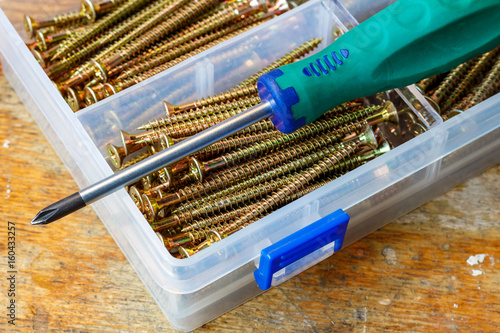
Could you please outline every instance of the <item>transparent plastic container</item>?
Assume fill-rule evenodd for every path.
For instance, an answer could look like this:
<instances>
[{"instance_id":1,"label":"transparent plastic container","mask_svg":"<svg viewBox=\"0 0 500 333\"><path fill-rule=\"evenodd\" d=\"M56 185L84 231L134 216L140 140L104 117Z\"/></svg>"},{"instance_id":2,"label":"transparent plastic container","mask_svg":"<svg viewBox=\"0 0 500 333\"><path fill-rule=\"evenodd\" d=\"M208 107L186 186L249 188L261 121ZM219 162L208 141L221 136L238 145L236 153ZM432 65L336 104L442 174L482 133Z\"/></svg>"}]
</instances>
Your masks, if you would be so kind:
<instances>
[{"instance_id":1,"label":"transparent plastic container","mask_svg":"<svg viewBox=\"0 0 500 333\"><path fill-rule=\"evenodd\" d=\"M341 208L350 216L343 244L348 245L459 183L500 161L500 113L494 110L500 106L500 94L444 123L413 86L387 95L401 108L406 108L428 131L277 211L192 257L182 260L173 258L156 236L125 190L120 190L92 205L170 322L177 329L187 331L196 328L262 292L254 278L262 250ZM288 51L313 38L323 37L321 47L328 45L337 34L355 25L356 21L337 0L312 0L290 12L192 58L160 74L74 114L32 56L23 41L22 17L13 9L16 0L3 0L0 4L0 48L3 71L78 184L82 188L113 173L104 146L110 142L118 144L119 129L131 132L140 124L163 115L163 100L178 104L227 90ZM325 246L274 277L273 285L278 284L333 253L332 246ZM40 5L28 9L38 18L54 14L53 8L40 1ZM390 1L374 1L363 11L349 0L348 5L364 14ZM64 9L58 4L57 11Z\"/></svg>"}]
</instances>

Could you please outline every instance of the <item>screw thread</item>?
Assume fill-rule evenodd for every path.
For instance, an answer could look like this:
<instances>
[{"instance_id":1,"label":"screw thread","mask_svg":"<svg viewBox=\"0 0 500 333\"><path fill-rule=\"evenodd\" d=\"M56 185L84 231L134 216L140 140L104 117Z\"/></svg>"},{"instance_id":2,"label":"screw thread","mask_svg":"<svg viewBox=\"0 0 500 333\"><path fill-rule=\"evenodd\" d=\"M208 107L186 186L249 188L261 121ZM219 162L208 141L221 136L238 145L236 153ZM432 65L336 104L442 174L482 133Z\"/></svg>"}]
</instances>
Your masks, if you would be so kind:
<instances>
[{"instance_id":1,"label":"screw thread","mask_svg":"<svg viewBox=\"0 0 500 333\"><path fill-rule=\"evenodd\" d=\"M269 138L249 147L241 149L223 156L224 161L226 161L227 165L233 165L243 160L257 156L285 145L294 142L312 137L322 132L330 130L348 122L352 122L358 119L365 117L374 110L381 107L377 106L364 109L358 112L350 113L345 115L335 116L323 122L318 123L325 126L316 126L319 124L313 123L303 127L293 133L285 135Z\"/></svg>"},{"instance_id":2,"label":"screw thread","mask_svg":"<svg viewBox=\"0 0 500 333\"><path fill-rule=\"evenodd\" d=\"M500 84L500 57L497 57L496 62L483 80L479 86L475 87L472 93L454 107L452 108L464 111L480 103L490 97L498 91Z\"/></svg>"},{"instance_id":3,"label":"screw thread","mask_svg":"<svg viewBox=\"0 0 500 333\"><path fill-rule=\"evenodd\" d=\"M328 173L334 169L334 165L339 163L354 152L360 143L350 142L343 148L337 151L332 155L328 157L297 175L296 179L285 185L261 201L255 204L257 208L236 219L223 229L219 231L222 234L230 233L233 230L252 222L255 218L274 207L278 206L295 193L315 180Z\"/></svg>"},{"instance_id":4,"label":"screw thread","mask_svg":"<svg viewBox=\"0 0 500 333\"><path fill-rule=\"evenodd\" d=\"M246 180L244 180L236 184L206 196L201 197L200 199L188 202L176 208L176 211L182 211L195 209L200 203L208 203L213 201L220 197L224 197L232 193L241 191L249 187L277 178L293 173L295 173L318 162L322 159L342 148L343 147L337 144L332 144L332 140L323 141L328 138L317 138L317 146L320 146L321 150L299 158L282 165L280 165L266 172L260 173ZM341 163L335 165L335 172L345 172L354 169L362 163L360 159L356 157L346 159ZM330 143L333 146L328 146Z\"/></svg>"},{"instance_id":5,"label":"screw thread","mask_svg":"<svg viewBox=\"0 0 500 333\"><path fill-rule=\"evenodd\" d=\"M127 70L118 76L116 80L122 80L135 75L138 75L155 67L159 66L180 56L193 51L208 44L212 47L224 41L228 40L257 25L252 25L243 29L235 31L232 26L222 30L214 32L206 36L191 40L181 46L159 54L155 56L144 56L147 60L141 62L133 65ZM201 52L197 52L192 55L199 53Z\"/></svg>"},{"instance_id":6,"label":"screw thread","mask_svg":"<svg viewBox=\"0 0 500 333\"><path fill-rule=\"evenodd\" d=\"M452 105L456 104L459 99L463 97L480 78L481 75L490 68L491 68L496 58L500 51L500 47L498 47L485 54L478 60L474 66L460 83L443 105L440 111L447 111Z\"/></svg>"},{"instance_id":7,"label":"screw thread","mask_svg":"<svg viewBox=\"0 0 500 333\"><path fill-rule=\"evenodd\" d=\"M167 126L170 124L188 121L191 119L206 117L220 112L225 110L237 108L247 108L260 103L260 97L248 97L246 98L240 99L233 101L225 102L221 104L216 105L212 105L205 107L199 108L191 112L175 114L169 117L164 117L151 121L144 125L137 129L146 130L159 128L163 126Z\"/></svg>"},{"instance_id":8,"label":"screw thread","mask_svg":"<svg viewBox=\"0 0 500 333\"><path fill-rule=\"evenodd\" d=\"M211 42L200 47L188 53L183 54L172 60L166 63L159 65L137 75L121 80L114 80L116 88L120 91L125 89L156 75L170 68L195 55L207 50L213 46L217 45L217 42Z\"/></svg>"},{"instance_id":9,"label":"screw thread","mask_svg":"<svg viewBox=\"0 0 500 333\"><path fill-rule=\"evenodd\" d=\"M213 191L218 190L236 181L240 181L254 176L264 171L281 164L285 163L298 156L304 155L326 144L331 143L335 140L339 140L345 136L346 128L355 129L359 130L364 128L364 124L358 123L354 126L349 126L342 128L323 136L317 140L311 140L271 154L261 158L217 172L212 173L210 178L199 183L195 184L191 184L179 190L177 194L180 202L184 202L188 200L206 195L210 195ZM353 132L349 129L348 133Z\"/></svg>"},{"instance_id":10,"label":"screw thread","mask_svg":"<svg viewBox=\"0 0 500 333\"><path fill-rule=\"evenodd\" d=\"M184 223L189 222L199 217L204 216L208 217L217 213L220 213L226 210L233 209L236 205L259 198L275 190L291 181L294 175L290 175L279 179L269 181L244 190L240 192L231 194L226 197L217 199L213 202L202 204L195 209L188 211L179 212L172 214L165 220L167 223L174 220L180 223ZM158 230L161 230L162 225L157 225Z\"/></svg>"},{"instance_id":11,"label":"screw thread","mask_svg":"<svg viewBox=\"0 0 500 333\"><path fill-rule=\"evenodd\" d=\"M473 59L461 64L453 69L448 74L439 85L431 97L438 104L451 93L454 88L459 84L462 79L467 73L475 64L479 58L475 58Z\"/></svg>"},{"instance_id":12,"label":"screw thread","mask_svg":"<svg viewBox=\"0 0 500 333\"><path fill-rule=\"evenodd\" d=\"M84 34L78 36L70 43L61 46L60 50L58 52L54 57L55 58L68 54L72 51L79 47L99 34L117 22L121 20L144 5L152 1L153 0L129 0L104 17L96 23Z\"/></svg>"},{"instance_id":13,"label":"screw thread","mask_svg":"<svg viewBox=\"0 0 500 333\"><path fill-rule=\"evenodd\" d=\"M104 34L90 43L79 49L79 50L63 60L67 65L67 67L77 64L89 56L95 51L104 47L108 44L118 39L127 33L129 34L122 39L117 43L124 43L123 40L125 40L131 36L136 36L141 32L137 32L137 30L155 19L159 19L158 16L160 13L166 15L164 13L167 9L171 11L175 10L179 6L177 1L172 6L173 0L159 0L148 6L138 14L126 19L124 22L110 29ZM110 50L103 51L106 53L112 52ZM116 43L112 45L117 45Z\"/></svg>"},{"instance_id":14,"label":"screw thread","mask_svg":"<svg viewBox=\"0 0 500 333\"><path fill-rule=\"evenodd\" d=\"M246 107L236 106L231 109L220 110L220 112L198 118L186 120L165 126L161 126L155 130L161 132L168 134L171 138L180 138L192 136L220 122L246 110ZM274 128L270 120L263 120L247 127L238 132L239 134L246 133L252 133L258 131L269 130Z\"/></svg>"},{"instance_id":15,"label":"screw thread","mask_svg":"<svg viewBox=\"0 0 500 333\"><path fill-rule=\"evenodd\" d=\"M221 140L201 150L196 153L195 157L201 160L205 160L211 157L222 154L239 147L243 147L272 137L280 134L279 132L273 131L268 131L270 132L257 133L244 136L243 135L231 137Z\"/></svg>"},{"instance_id":16,"label":"screw thread","mask_svg":"<svg viewBox=\"0 0 500 333\"><path fill-rule=\"evenodd\" d=\"M226 163L226 165L234 165L240 161L255 157L276 149L287 144L312 137L322 132L331 130L349 122L353 122L367 116L375 110L380 108L380 106L376 106L363 109L357 112L332 117L326 120L310 124L301 128L293 133L285 135L269 138L249 147L238 150L225 155L222 157ZM348 126L347 128L341 128L339 129L343 135L351 133L352 126Z\"/></svg>"},{"instance_id":17,"label":"screw thread","mask_svg":"<svg viewBox=\"0 0 500 333\"><path fill-rule=\"evenodd\" d=\"M59 26L64 25L70 25L77 22L81 21L84 17L80 11L76 11L72 12L69 12L57 15L53 17L53 25Z\"/></svg>"},{"instance_id":18,"label":"screw thread","mask_svg":"<svg viewBox=\"0 0 500 333\"><path fill-rule=\"evenodd\" d=\"M187 3L186 5L178 10L167 20L160 23L129 43L125 45L121 43L117 43L113 50L119 48L118 52L103 62L110 68L111 68L128 59L135 55L167 34L172 32L176 29L180 27L188 21L217 4L218 0L198 0L200 1Z\"/></svg>"},{"instance_id":19,"label":"screw thread","mask_svg":"<svg viewBox=\"0 0 500 333\"><path fill-rule=\"evenodd\" d=\"M251 204L246 211L251 213L252 217L241 223L237 225L229 219L215 225L213 229L217 230L217 232L223 235L227 235L227 233L232 233L245 227L261 218L269 213L269 210L263 210L261 206L255 204ZM288 203L308 194L334 180L337 176L331 175L333 176L326 177L315 182L313 184L297 190L289 197L285 198L281 198L280 202L275 201L276 205L273 207L276 209ZM233 220L237 219L242 216L242 214L238 214ZM202 221L198 221L198 223L203 223L203 219ZM206 229L205 232L209 232Z\"/></svg>"},{"instance_id":20,"label":"screw thread","mask_svg":"<svg viewBox=\"0 0 500 333\"><path fill-rule=\"evenodd\" d=\"M238 216L243 214L247 209L251 209L252 205L248 205L222 214L195 221L186 225L186 226L182 228L181 233L195 232L197 230L205 229L207 232L206 228L212 226L228 221L237 217Z\"/></svg>"},{"instance_id":21,"label":"screw thread","mask_svg":"<svg viewBox=\"0 0 500 333\"><path fill-rule=\"evenodd\" d=\"M222 103L229 100L233 100L244 97L258 94L257 86L252 86L240 87L223 93L193 102L177 106L174 111L180 110L180 112L188 111L193 109L205 107L214 104Z\"/></svg>"},{"instance_id":22,"label":"screw thread","mask_svg":"<svg viewBox=\"0 0 500 333\"><path fill-rule=\"evenodd\" d=\"M237 87L248 86L256 84L257 81L260 76L282 66L290 63L295 60L300 58L314 49L315 49L322 40L322 38L315 38L306 42L269 65L248 78L236 86Z\"/></svg>"},{"instance_id":23,"label":"screw thread","mask_svg":"<svg viewBox=\"0 0 500 333\"><path fill-rule=\"evenodd\" d=\"M102 61L107 65L108 68L112 68L116 66L114 58L120 59L119 62L124 61L124 58L129 56L123 53L123 49L132 44L141 45L141 49L152 43L150 32L155 28L173 18L178 11L189 4L189 0L178 0L174 1L170 0L165 0L163 5L159 6L159 8L148 12L149 15L143 17L142 23L133 27L133 30L121 38L108 48L106 50L101 56L108 57ZM161 37L160 35L157 39Z\"/></svg>"},{"instance_id":24,"label":"screw thread","mask_svg":"<svg viewBox=\"0 0 500 333\"><path fill-rule=\"evenodd\" d=\"M446 73L442 73L433 76L429 78L426 78L420 81L417 85L426 93L427 93L439 83L443 80L442 79L446 76Z\"/></svg>"}]
</instances>

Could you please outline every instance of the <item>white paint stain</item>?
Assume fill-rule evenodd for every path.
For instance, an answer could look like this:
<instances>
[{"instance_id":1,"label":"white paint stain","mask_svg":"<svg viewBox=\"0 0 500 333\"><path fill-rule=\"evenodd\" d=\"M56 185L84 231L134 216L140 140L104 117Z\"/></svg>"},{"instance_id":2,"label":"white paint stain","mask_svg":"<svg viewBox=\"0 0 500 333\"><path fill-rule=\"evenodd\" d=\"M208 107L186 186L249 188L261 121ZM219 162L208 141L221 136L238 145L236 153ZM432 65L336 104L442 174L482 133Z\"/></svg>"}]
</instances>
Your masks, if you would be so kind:
<instances>
[{"instance_id":1,"label":"white paint stain","mask_svg":"<svg viewBox=\"0 0 500 333\"><path fill-rule=\"evenodd\" d=\"M475 265L483 262L486 256L488 256L488 254L476 254L478 255L470 256L469 258L467 261L467 262L470 266L474 266Z\"/></svg>"},{"instance_id":2,"label":"white paint stain","mask_svg":"<svg viewBox=\"0 0 500 333\"><path fill-rule=\"evenodd\" d=\"M392 247L388 245L382 250L382 254L388 264L392 265L396 265L397 263L397 255L395 251Z\"/></svg>"},{"instance_id":3,"label":"white paint stain","mask_svg":"<svg viewBox=\"0 0 500 333\"><path fill-rule=\"evenodd\" d=\"M6 186L6 194L5 199L9 199L10 197L11 190L10 188L10 184L8 184ZM8 179L8 183L10 182L10 179Z\"/></svg>"},{"instance_id":4,"label":"white paint stain","mask_svg":"<svg viewBox=\"0 0 500 333\"><path fill-rule=\"evenodd\" d=\"M495 262L495 258L492 256L489 257L491 266L494 266Z\"/></svg>"},{"instance_id":5,"label":"white paint stain","mask_svg":"<svg viewBox=\"0 0 500 333\"><path fill-rule=\"evenodd\" d=\"M454 308L458 308L458 304L454 304Z\"/></svg>"},{"instance_id":6,"label":"white paint stain","mask_svg":"<svg viewBox=\"0 0 500 333\"><path fill-rule=\"evenodd\" d=\"M391 300L387 298L388 299L383 299L378 301L379 303L379 304L383 305L387 305L386 306L390 304L391 304Z\"/></svg>"},{"instance_id":7,"label":"white paint stain","mask_svg":"<svg viewBox=\"0 0 500 333\"><path fill-rule=\"evenodd\" d=\"M9 144L12 143L8 140L4 140L3 147L4 148L9 148Z\"/></svg>"},{"instance_id":8,"label":"white paint stain","mask_svg":"<svg viewBox=\"0 0 500 333\"><path fill-rule=\"evenodd\" d=\"M483 271L479 270L477 270L473 269L472 272L472 276L478 276L483 274Z\"/></svg>"}]
</instances>

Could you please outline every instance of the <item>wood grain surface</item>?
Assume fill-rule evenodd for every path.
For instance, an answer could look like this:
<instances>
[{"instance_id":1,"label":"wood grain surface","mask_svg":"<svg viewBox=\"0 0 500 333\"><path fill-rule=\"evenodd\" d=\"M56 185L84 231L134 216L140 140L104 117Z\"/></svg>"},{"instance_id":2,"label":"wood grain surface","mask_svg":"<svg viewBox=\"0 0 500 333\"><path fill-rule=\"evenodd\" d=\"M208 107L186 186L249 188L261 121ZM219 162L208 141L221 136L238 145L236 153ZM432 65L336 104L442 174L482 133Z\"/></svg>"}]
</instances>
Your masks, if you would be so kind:
<instances>
[{"instance_id":1,"label":"wood grain surface","mask_svg":"<svg viewBox=\"0 0 500 333\"><path fill-rule=\"evenodd\" d=\"M394 331L429 332L500 332L500 202L500 166L496 166L400 218L288 281L247 302L196 330L200 332L369 332ZM0 249L1 256L0 295L0 330L7 332L174 332L153 299L92 209L86 208L74 214L71 220L46 226L31 226L29 222L40 208L79 189L5 78L0 74ZM16 225L16 326L8 325L7 309L8 303L7 226L9 220ZM469 256L486 253L483 263L472 266L467 263ZM480 271L481 275L473 276L473 269Z\"/></svg>"}]
</instances>

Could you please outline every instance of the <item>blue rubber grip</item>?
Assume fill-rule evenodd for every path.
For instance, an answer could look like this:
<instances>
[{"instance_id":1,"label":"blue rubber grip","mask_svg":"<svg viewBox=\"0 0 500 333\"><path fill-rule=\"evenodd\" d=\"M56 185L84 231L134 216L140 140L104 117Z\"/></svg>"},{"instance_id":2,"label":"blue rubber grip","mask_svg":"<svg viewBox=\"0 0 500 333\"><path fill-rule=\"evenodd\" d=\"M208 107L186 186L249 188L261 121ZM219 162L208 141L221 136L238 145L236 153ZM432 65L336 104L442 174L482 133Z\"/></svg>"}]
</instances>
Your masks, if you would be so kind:
<instances>
[{"instance_id":1,"label":"blue rubber grip","mask_svg":"<svg viewBox=\"0 0 500 333\"><path fill-rule=\"evenodd\" d=\"M306 125L306 118L295 119L291 107L299 102L299 98L294 88L290 87L282 90L275 80L284 74L280 69L276 69L268 73L261 75L258 80L257 85L259 95L262 102L266 101L270 103L273 110L273 114L270 119L275 127L282 133L289 134Z\"/></svg>"},{"instance_id":2,"label":"blue rubber grip","mask_svg":"<svg viewBox=\"0 0 500 333\"><path fill-rule=\"evenodd\" d=\"M253 272L257 283L261 289L265 290L270 289L274 273L286 267L308 255L325 246L334 242L334 252L341 250L350 216L340 209L270 246L262 250L258 269Z\"/></svg>"}]
</instances>

